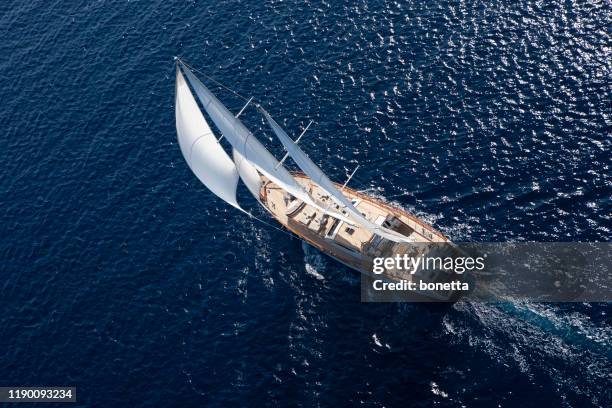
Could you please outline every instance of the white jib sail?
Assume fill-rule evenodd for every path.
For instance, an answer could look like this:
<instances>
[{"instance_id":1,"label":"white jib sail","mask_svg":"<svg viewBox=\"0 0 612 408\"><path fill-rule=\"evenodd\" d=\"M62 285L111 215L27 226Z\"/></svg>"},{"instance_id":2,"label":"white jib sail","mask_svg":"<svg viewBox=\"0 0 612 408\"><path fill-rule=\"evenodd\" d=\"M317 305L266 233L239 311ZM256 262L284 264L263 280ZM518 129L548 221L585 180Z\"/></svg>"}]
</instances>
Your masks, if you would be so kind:
<instances>
[{"instance_id":1,"label":"white jib sail","mask_svg":"<svg viewBox=\"0 0 612 408\"><path fill-rule=\"evenodd\" d=\"M332 216L353 225L351 220L340 214L327 210L316 203L303 188L283 166L278 166L278 161L255 137L212 93L185 65L181 64L182 68L206 111L212 120L235 150L254 167L276 184L283 189L306 203Z\"/></svg>"},{"instance_id":2,"label":"white jib sail","mask_svg":"<svg viewBox=\"0 0 612 408\"><path fill-rule=\"evenodd\" d=\"M236 208L243 211L236 199L236 191L239 177L237 169L234 163L221 146L205 120L183 76L177 66L176 81L176 95L175 99L176 111L176 124L178 139L181 151L191 170L206 187L219 197Z\"/></svg>"},{"instance_id":3,"label":"white jib sail","mask_svg":"<svg viewBox=\"0 0 612 408\"><path fill-rule=\"evenodd\" d=\"M353 206L352 202L346 197L324 173L301 149L286 133L270 115L265 110L261 109L268 122L272 129L287 151L289 155L306 175L323 190L349 213L354 219L372 232L395 242L409 242L406 237L397 232L377 225L365 218L361 212Z\"/></svg>"},{"instance_id":4,"label":"white jib sail","mask_svg":"<svg viewBox=\"0 0 612 408\"><path fill-rule=\"evenodd\" d=\"M233 150L233 159L241 179L248 189L252 195L256 198L259 203L260 189L262 184L262 180L255 167L250 164L243 156L234 149Z\"/></svg>"}]
</instances>

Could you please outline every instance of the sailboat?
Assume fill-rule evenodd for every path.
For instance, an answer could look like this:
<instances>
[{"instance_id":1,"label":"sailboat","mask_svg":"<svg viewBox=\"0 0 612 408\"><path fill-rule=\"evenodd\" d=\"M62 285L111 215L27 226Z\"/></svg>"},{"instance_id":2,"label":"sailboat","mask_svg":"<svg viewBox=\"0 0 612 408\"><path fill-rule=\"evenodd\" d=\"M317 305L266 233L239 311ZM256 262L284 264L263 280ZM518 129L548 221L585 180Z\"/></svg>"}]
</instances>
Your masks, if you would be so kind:
<instances>
[{"instance_id":1,"label":"sailboat","mask_svg":"<svg viewBox=\"0 0 612 408\"><path fill-rule=\"evenodd\" d=\"M275 158L242 122L239 117L251 102L251 98L238 114L231 113L194 73L192 68L183 61L176 58L176 88L175 105L177 135L182 154L193 173L214 194L243 213L253 216L238 203L236 192L239 181L243 183L261 206L284 228L332 258L363 274L390 282L397 282L407 279L427 279L434 282L444 282L450 279L449 273L427 271L408 275L390 267L380 276L372 274L375 258L392 257L409 253L413 256L420 256L429 246L417 244L451 243L448 238L428 224L406 211L348 187L347 182L343 184L332 182L298 145L299 140L306 130L294 141L260 104L255 105L287 152L280 162ZM435 290L418 294L434 300L447 301L456 299L459 294L452 290ZM283 164L289 156L302 172L290 172ZM214 134L203 114L200 105L221 133L220 137ZM221 143L223 138L231 147L231 157Z\"/></svg>"}]
</instances>

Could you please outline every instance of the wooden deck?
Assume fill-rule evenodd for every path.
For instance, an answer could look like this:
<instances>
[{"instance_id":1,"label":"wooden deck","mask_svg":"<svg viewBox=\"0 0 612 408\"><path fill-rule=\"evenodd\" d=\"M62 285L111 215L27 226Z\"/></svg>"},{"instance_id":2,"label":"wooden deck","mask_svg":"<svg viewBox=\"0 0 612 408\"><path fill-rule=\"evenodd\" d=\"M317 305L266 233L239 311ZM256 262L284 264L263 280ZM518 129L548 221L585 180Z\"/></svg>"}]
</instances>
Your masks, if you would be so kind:
<instances>
[{"instance_id":1,"label":"wooden deck","mask_svg":"<svg viewBox=\"0 0 612 408\"><path fill-rule=\"evenodd\" d=\"M321 211L294 198L262 175L263 183L260 192L260 200L277 221L311 245L348 266L364 274L372 275L373 262L375 257L393 257L398 254L408 254L414 258L428 251L426 245L412 245L408 243L396 243L382 238L359 226L351 225L332 217L327 216ZM412 214L349 188L344 188L343 192L364 215L370 221L402 233L415 243L448 243L452 245L447 237ZM339 213L341 209L315 184L306 176L300 173L293 173L294 177L311 195L320 206ZM389 280L410 279L404 271L387 270L384 277ZM342 187L336 183L337 187Z\"/></svg>"}]
</instances>

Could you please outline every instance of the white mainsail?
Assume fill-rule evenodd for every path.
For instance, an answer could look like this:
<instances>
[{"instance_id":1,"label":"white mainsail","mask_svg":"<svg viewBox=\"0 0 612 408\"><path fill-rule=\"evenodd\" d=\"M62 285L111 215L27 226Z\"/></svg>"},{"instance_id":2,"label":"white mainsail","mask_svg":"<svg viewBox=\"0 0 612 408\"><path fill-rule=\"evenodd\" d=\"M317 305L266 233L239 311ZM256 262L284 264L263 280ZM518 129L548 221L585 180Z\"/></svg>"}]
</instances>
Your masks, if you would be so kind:
<instances>
[{"instance_id":1,"label":"white mainsail","mask_svg":"<svg viewBox=\"0 0 612 408\"><path fill-rule=\"evenodd\" d=\"M335 185L325 174L301 149L286 133L278 124L264 109L260 108L272 129L287 151L289 155L306 175L340 205L358 222L374 233L395 242L409 242L408 238L397 232L375 224L367 219L352 203Z\"/></svg>"},{"instance_id":2,"label":"white mainsail","mask_svg":"<svg viewBox=\"0 0 612 408\"><path fill-rule=\"evenodd\" d=\"M179 145L182 153L190 168L202 183L216 195L234 207L243 211L236 199L236 192L239 174L234 163L221 146L205 120L183 76L177 66L176 79L176 94L175 98L176 112L176 125Z\"/></svg>"},{"instance_id":3,"label":"white mainsail","mask_svg":"<svg viewBox=\"0 0 612 408\"><path fill-rule=\"evenodd\" d=\"M242 158L284 190L308 204L332 216L353 225L353 222L342 215L328 210L317 204L303 188L284 167L280 165L276 159L255 137L212 93L191 71L185 64L181 63L182 68L204 108L223 135Z\"/></svg>"}]
</instances>

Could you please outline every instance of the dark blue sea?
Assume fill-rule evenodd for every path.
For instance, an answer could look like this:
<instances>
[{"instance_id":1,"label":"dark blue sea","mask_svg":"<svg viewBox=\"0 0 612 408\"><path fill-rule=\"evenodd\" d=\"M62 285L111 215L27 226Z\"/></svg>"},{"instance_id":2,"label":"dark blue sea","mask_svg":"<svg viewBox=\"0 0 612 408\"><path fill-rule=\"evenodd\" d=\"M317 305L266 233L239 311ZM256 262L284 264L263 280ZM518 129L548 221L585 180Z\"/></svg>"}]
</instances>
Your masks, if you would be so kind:
<instances>
[{"instance_id":1,"label":"dark blue sea","mask_svg":"<svg viewBox=\"0 0 612 408\"><path fill-rule=\"evenodd\" d=\"M246 97L253 96L294 136L311 120L315 122L300 144L333 179L341 182L360 164L350 186L394 203L427 220L455 241L610 241L612 230L612 84L612 4L608 1L274 1L6 1L0 3L0 143L0 386L77 386L78 407L172 407L281 406L324 407L612 407L612 308L609 304L461 303L450 306L360 303L360 276L297 240L239 213L206 190L188 169L177 144L174 117L174 56L178 56ZM284 153L253 108L246 111L242 119L279 158ZM228 108L237 113L244 101L207 81ZM262 216L246 189L240 189L239 201Z\"/></svg>"}]
</instances>

